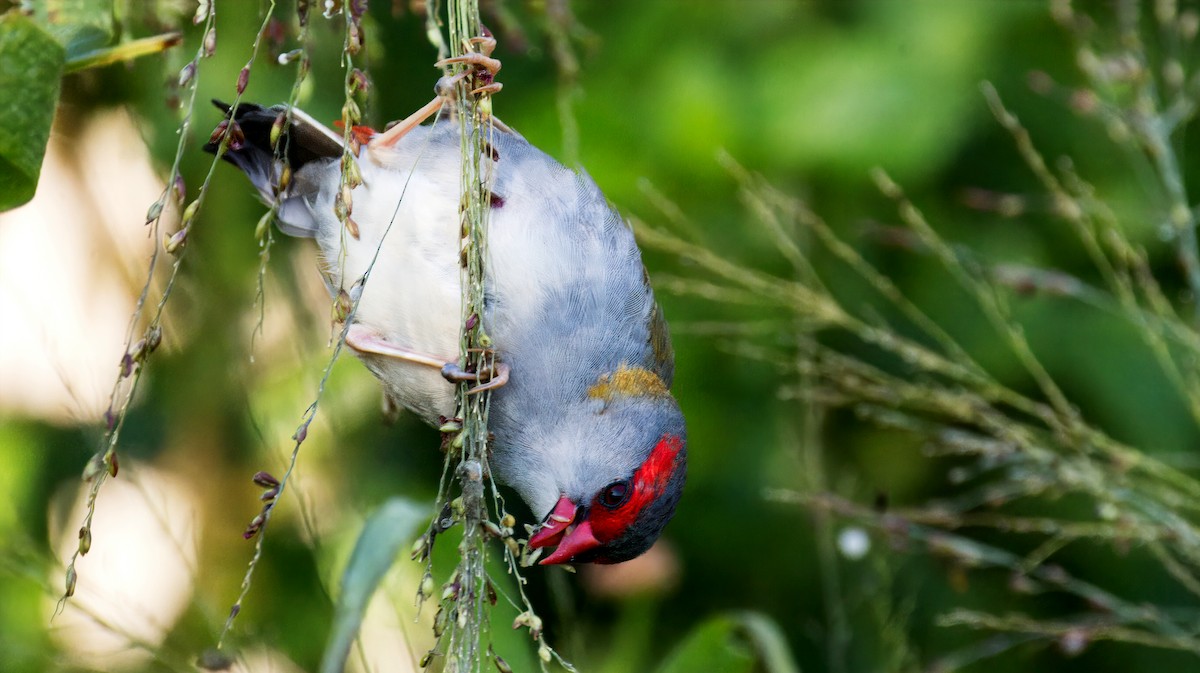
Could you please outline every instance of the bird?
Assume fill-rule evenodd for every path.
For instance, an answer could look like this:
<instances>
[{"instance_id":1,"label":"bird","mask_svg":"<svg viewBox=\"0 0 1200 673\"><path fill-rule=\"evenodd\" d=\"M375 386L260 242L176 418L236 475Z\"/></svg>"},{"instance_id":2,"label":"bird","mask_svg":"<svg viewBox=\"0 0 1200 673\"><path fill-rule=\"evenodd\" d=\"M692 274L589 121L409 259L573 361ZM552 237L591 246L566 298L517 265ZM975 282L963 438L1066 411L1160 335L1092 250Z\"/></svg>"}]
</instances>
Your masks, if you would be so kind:
<instances>
[{"instance_id":1,"label":"bird","mask_svg":"<svg viewBox=\"0 0 1200 673\"><path fill-rule=\"evenodd\" d=\"M350 149L363 183L351 189L353 232L336 215L346 139L297 108L240 103L234 108L214 100L237 133L220 156L243 171L266 203L278 202L276 224L284 234L316 240L324 279L333 298L348 288L359 302L346 329L345 344L380 381L386 396L434 426L455 412L454 381L468 378L491 390L489 468L493 479L514 489L541 522L529 529L528 547L548 553L539 563L620 563L644 553L659 537L676 510L686 479L686 423L671 391L675 360L667 324L655 297L632 230L586 172L565 167L498 120L489 144L494 178L489 217L483 318L498 364L491 373L465 373L457 369L461 316L460 128L454 117L438 113L449 90L441 81L437 99L384 133L354 126ZM221 127L204 149L220 152ZM457 61L476 66L491 64L478 55Z\"/></svg>"}]
</instances>

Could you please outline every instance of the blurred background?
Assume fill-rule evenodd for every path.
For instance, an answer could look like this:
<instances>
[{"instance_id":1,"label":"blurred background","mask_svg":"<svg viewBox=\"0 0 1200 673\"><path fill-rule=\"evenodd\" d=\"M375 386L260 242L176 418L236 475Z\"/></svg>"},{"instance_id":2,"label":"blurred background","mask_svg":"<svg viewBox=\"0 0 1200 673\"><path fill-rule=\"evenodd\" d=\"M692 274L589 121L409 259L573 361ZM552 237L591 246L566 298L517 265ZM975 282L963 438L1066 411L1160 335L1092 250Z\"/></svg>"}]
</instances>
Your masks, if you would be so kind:
<instances>
[{"instance_id":1,"label":"blurred background","mask_svg":"<svg viewBox=\"0 0 1200 673\"><path fill-rule=\"evenodd\" d=\"M943 239L972 263L1052 270L1095 284L1099 274L980 92L989 81L1051 164L1083 175L1184 317L1195 312L1165 221L1164 190L1152 164L1103 112L1106 92L1087 89L1085 54L1121 47L1130 21L1154 59L1168 46L1190 67L1189 4L1096 3L1082 32L1063 28L1064 3L1035 1L561 2L481 1L503 64L495 114L551 155L588 172L618 209L650 228L666 227L746 270L790 281L802 275L746 190L746 180L806 204L1001 383L1037 400L1042 394L1008 344L929 251L897 232L902 218L869 175L878 166L900 184ZM331 311L309 243L278 236L265 259L253 232L264 209L241 174L199 150L221 118L209 98L232 99L267 4L217 2L217 50L197 69L198 92L180 170L190 200L213 172L163 324L164 341L137 389L119 439L120 473L99 492L91 552L79 562L76 597L53 619L67 558L77 545L87 488L79 476L100 444L129 324L157 240L142 223L169 174L188 91L177 83L203 36L191 21L195 3L163 2L144 8L118 2L120 40L178 27L185 40L165 54L67 76L35 201L0 216L0 619L0 671L186 671L219 634L254 549L241 533L261 507L253 473L285 471L299 417L313 400L331 349ZM690 466L686 494L661 543L639 561L610 568L528 569L529 592L558 651L582 671L782 670L779 656L802 670L1188 670L1196 665L1200 605L1189 574L1165 562L1140 537L1056 540L1049 529L1024 537L987 529L972 538L1017 560L973 564L961 550L941 554L872 524L870 517L891 508L970 512L992 477L963 478L977 463L933 450L922 433L869 422L844 400L814 405L798 362L806 316L697 289L707 267L649 246L644 256L673 332L677 363L674 390L688 418ZM344 356L336 365L228 646L244 671L314 671L320 661L341 569L366 515L392 495L432 507L442 464L437 433L406 414L386 424L376 382L358 362ZM1101 305L1000 280L997 288L1036 356L1086 423L1191 478L1198 467L1196 416L1139 332ZM367 122L379 128L428 102L437 76L422 6L375 0L366 17ZM368 618L352 670L411 671L432 643L430 605L418 615L412 600L423 569L401 554ZM342 22L313 13L308 36L313 69L299 90L299 104L319 121L338 120L343 102ZM871 287L792 223L784 227L830 296L871 324L889 323L890 310ZM250 73L244 100L272 104L289 99L297 67L275 57L298 46L294 7L281 3ZM1106 617L1121 613L1089 591L1027 591L1011 568L1050 565L1172 624L1158 639L1123 637ZM493 616L495 649L518 671L537 668L534 647L503 604ZM1045 492L1017 513L1061 521L1095 520L1095 501ZM1021 614L1045 628L985 628L946 617L961 609L999 616ZM453 542L443 541L434 554L439 582L454 564ZM861 507L853 516L811 503L816 493ZM1194 137L1177 135L1183 177L1191 175ZM850 354L864 350L836 332L819 338ZM160 263L147 301L157 303L170 263ZM173 231L179 208L169 206L163 231Z\"/></svg>"}]
</instances>

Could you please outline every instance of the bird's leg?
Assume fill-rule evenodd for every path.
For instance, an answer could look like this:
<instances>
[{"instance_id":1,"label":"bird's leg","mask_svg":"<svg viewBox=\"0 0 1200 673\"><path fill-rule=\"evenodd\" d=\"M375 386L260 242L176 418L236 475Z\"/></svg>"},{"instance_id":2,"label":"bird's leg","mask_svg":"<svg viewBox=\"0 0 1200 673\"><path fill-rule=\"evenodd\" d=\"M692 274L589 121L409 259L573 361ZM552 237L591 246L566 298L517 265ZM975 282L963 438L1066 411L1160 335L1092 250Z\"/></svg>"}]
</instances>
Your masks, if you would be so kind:
<instances>
[{"instance_id":1,"label":"bird's leg","mask_svg":"<svg viewBox=\"0 0 1200 673\"><path fill-rule=\"evenodd\" d=\"M495 362L480 372L473 372L467 371L455 363L446 363L442 368L441 372L443 377L452 383L465 382L478 382L479 385L474 386L467 391L469 395L498 388L508 383L511 371L510 366L504 363Z\"/></svg>"},{"instance_id":2,"label":"bird's leg","mask_svg":"<svg viewBox=\"0 0 1200 673\"><path fill-rule=\"evenodd\" d=\"M445 96L439 95L431 101L398 123L394 125L382 133L375 135L368 144L368 149L374 149L393 146L411 130L439 111L445 102Z\"/></svg>"},{"instance_id":3,"label":"bird's leg","mask_svg":"<svg viewBox=\"0 0 1200 673\"><path fill-rule=\"evenodd\" d=\"M454 85L464 78L473 77L475 86L470 92L474 95L498 93L502 88L502 84L494 81L495 76L502 66L500 60L489 57L496 45L495 39L488 35L469 39L469 44L479 45L480 51L438 61L435 66L441 68L451 64L461 63L472 67L455 75L441 78L435 86L436 97L428 103L403 120L381 133L374 136L368 144L369 150L393 146L411 130L439 111L453 95Z\"/></svg>"},{"instance_id":4,"label":"bird's leg","mask_svg":"<svg viewBox=\"0 0 1200 673\"><path fill-rule=\"evenodd\" d=\"M390 357L441 370L447 364L444 359L418 353L401 348L384 340L369 330L359 325L351 325L347 332L345 343L355 351Z\"/></svg>"},{"instance_id":5,"label":"bird's leg","mask_svg":"<svg viewBox=\"0 0 1200 673\"><path fill-rule=\"evenodd\" d=\"M369 330L359 325L351 325L347 332L345 344L357 352L384 356L438 369L446 380L452 383L464 382L475 382L480 384L468 389L468 394L473 394L501 387L508 382L511 369L506 363L494 363L480 372L468 372L454 362L448 362L444 359L417 353L397 346L381 338Z\"/></svg>"}]
</instances>

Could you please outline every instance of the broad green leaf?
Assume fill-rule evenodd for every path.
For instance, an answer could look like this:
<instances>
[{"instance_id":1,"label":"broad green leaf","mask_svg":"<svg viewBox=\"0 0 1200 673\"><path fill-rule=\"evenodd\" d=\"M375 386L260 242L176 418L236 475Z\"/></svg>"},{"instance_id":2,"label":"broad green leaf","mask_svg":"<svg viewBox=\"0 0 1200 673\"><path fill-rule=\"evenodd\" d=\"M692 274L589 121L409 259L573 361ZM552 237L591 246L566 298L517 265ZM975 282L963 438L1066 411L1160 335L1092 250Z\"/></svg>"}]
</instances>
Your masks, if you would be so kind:
<instances>
[{"instance_id":1,"label":"broad green leaf","mask_svg":"<svg viewBox=\"0 0 1200 673\"><path fill-rule=\"evenodd\" d=\"M781 630L774 621L762 614L751 612L740 612L715 617L697 627L669 656L657 673L752 673L757 670L769 673L800 673Z\"/></svg>"},{"instance_id":2,"label":"broad green leaf","mask_svg":"<svg viewBox=\"0 0 1200 673\"><path fill-rule=\"evenodd\" d=\"M399 498L393 498L380 507L367 521L357 541L343 575L341 591L335 610L333 623L320 670L324 673L339 673L343 670L347 656L355 639L370 600L384 576L391 567L398 553L410 543L419 526L427 517L428 511L409 501Z\"/></svg>"},{"instance_id":3,"label":"broad green leaf","mask_svg":"<svg viewBox=\"0 0 1200 673\"><path fill-rule=\"evenodd\" d=\"M31 19L16 12L9 12L0 18L0 94L0 168L0 210L6 210L27 202L34 194L60 90L60 81L65 59L64 49L54 38Z\"/></svg>"}]
</instances>

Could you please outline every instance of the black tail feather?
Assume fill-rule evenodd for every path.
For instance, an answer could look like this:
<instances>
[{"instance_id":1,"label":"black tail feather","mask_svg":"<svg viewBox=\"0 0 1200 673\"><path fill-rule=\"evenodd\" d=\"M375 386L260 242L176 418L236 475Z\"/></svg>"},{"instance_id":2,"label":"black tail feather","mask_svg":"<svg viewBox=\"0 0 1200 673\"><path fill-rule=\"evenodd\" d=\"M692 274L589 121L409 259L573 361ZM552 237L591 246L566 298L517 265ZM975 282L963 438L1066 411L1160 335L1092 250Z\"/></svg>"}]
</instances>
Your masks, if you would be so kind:
<instances>
[{"instance_id":1,"label":"black tail feather","mask_svg":"<svg viewBox=\"0 0 1200 673\"><path fill-rule=\"evenodd\" d=\"M337 169L330 162L343 154L342 143L338 137L300 110L293 109L291 123L279 137L279 147L296 177L282 194L279 189L280 167L270 141L271 131L276 119L287 109L281 105L268 108L252 103L240 103L235 110L221 101L213 100L214 105L237 123L243 138L236 149L229 148L220 156L244 172L265 203L279 203L276 224L286 235L312 237L319 231L320 223L312 209L312 204L322 190L321 169ZM309 163L328 162L325 167L317 166L313 179L304 179L303 170ZM220 138L204 145L203 150L215 154L220 146Z\"/></svg>"},{"instance_id":2,"label":"black tail feather","mask_svg":"<svg viewBox=\"0 0 1200 673\"><path fill-rule=\"evenodd\" d=\"M277 117L287 109L284 105L278 105L267 108L253 103L240 103L234 112L229 104L213 98L212 103L224 113L227 120L232 115L245 137L245 144L237 150L228 150L223 157L245 171L248 165L264 163L269 166L275 156L270 141L270 133ZM342 145L322 131L312 127L312 123L306 115L294 114L290 127L281 134L280 141L285 149L287 162L293 171L297 171L310 161L341 156ZM204 151L215 154L218 148L218 141L204 144Z\"/></svg>"}]
</instances>

